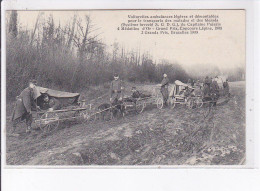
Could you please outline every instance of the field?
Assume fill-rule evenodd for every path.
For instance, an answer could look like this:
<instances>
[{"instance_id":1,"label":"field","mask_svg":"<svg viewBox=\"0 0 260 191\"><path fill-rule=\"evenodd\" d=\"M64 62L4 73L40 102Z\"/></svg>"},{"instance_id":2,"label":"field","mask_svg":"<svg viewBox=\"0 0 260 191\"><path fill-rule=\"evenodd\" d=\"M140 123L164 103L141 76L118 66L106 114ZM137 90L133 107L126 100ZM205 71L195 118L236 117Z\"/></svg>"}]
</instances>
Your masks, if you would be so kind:
<instances>
[{"instance_id":1,"label":"field","mask_svg":"<svg viewBox=\"0 0 260 191\"><path fill-rule=\"evenodd\" d=\"M7 135L6 150L7 165L236 165L245 163L245 82L231 82L230 85L231 98L228 102L218 105L207 115L208 108L189 109L182 105L178 106L173 109L167 108L160 110L153 106L147 107L145 111L139 115L131 114L119 119L115 119L106 122L102 121L89 122L84 124L75 122L63 123L59 129L51 133L43 133L39 131L34 131L30 134L22 133L26 130L23 128L18 129L20 136L13 136ZM150 92L153 88L153 85L138 85L138 89L143 89ZM7 120L7 132L11 124Z\"/></svg>"}]
</instances>

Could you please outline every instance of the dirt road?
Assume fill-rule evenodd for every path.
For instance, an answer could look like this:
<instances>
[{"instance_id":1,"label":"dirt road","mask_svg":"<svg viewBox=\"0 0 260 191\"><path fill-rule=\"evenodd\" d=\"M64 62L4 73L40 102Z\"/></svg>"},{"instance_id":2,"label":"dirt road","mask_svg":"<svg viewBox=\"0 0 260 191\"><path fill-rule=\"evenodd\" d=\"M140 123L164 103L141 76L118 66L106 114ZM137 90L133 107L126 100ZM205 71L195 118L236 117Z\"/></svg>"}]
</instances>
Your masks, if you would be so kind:
<instances>
[{"instance_id":1,"label":"dirt road","mask_svg":"<svg viewBox=\"0 0 260 191\"><path fill-rule=\"evenodd\" d=\"M138 115L130 114L123 118L106 122L99 121L82 124L61 124L61 128L50 134L44 134L39 131L33 132L29 135L22 133L18 137L12 136L7 136L7 164L10 165L215 165L220 164L225 165L238 164L243 163L243 158L245 155L245 82L235 82L230 84L231 94L233 95L229 102L219 105L211 111L209 115L205 118L205 114L209 108L203 108L190 110L181 105L173 109L167 108L161 110L157 109L153 106L148 106L144 112ZM144 86L147 90L152 89L152 86ZM25 129L20 129L21 133Z\"/></svg>"}]
</instances>

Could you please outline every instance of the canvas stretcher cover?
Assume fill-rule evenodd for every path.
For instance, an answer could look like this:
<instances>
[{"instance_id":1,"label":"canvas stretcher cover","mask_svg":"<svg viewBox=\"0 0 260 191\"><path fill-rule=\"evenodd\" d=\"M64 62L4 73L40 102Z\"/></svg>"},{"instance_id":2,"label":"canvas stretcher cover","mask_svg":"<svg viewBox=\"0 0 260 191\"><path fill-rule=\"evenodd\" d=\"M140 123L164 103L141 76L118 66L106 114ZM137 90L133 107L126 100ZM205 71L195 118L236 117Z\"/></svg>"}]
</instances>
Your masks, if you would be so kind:
<instances>
[{"instance_id":1,"label":"canvas stretcher cover","mask_svg":"<svg viewBox=\"0 0 260 191\"><path fill-rule=\"evenodd\" d=\"M59 100L62 106L60 107L64 107L77 103L80 95L79 93L74 93L62 91L54 90L47 88L36 86L34 89L34 99L38 101L38 102L42 100L40 99L42 94L46 94L50 97L51 97L55 98Z\"/></svg>"}]
</instances>

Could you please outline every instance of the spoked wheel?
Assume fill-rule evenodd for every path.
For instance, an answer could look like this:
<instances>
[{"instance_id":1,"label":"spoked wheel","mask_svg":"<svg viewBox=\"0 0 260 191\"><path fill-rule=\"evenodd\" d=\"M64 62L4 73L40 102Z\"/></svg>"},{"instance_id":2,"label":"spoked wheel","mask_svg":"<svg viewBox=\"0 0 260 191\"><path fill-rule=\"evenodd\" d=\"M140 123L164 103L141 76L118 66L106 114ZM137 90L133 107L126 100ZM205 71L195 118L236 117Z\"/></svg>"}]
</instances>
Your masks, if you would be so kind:
<instances>
[{"instance_id":1,"label":"spoked wheel","mask_svg":"<svg viewBox=\"0 0 260 191\"><path fill-rule=\"evenodd\" d=\"M145 101L137 101L136 104L136 112L138 113L142 113L146 105Z\"/></svg>"},{"instance_id":2,"label":"spoked wheel","mask_svg":"<svg viewBox=\"0 0 260 191\"><path fill-rule=\"evenodd\" d=\"M164 102L162 98L159 98L156 100L156 104L158 109L162 109L164 105Z\"/></svg>"},{"instance_id":3,"label":"spoked wheel","mask_svg":"<svg viewBox=\"0 0 260 191\"><path fill-rule=\"evenodd\" d=\"M36 122L40 128L43 132L51 132L57 129L59 125L59 115L58 117L57 113L48 112L44 113L41 117L39 121L38 119L37 122Z\"/></svg>"},{"instance_id":4,"label":"spoked wheel","mask_svg":"<svg viewBox=\"0 0 260 191\"><path fill-rule=\"evenodd\" d=\"M80 111L76 111L74 115L75 118L76 116L76 120L81 123L83 123L89 120L90 117L87 111L86 110L82 110Z\"/></svg>"},{"instance_id":5,"label":"spoked wheel","mask_svg":"<svg viewBox=\"0 0 260 191\"><path fill-rule=\"evenodd\" d=\"M202 98L197 98L195 101L196 106L197 108L201 108L203 106L203 102Z\"/></svg>"}]
</instances>

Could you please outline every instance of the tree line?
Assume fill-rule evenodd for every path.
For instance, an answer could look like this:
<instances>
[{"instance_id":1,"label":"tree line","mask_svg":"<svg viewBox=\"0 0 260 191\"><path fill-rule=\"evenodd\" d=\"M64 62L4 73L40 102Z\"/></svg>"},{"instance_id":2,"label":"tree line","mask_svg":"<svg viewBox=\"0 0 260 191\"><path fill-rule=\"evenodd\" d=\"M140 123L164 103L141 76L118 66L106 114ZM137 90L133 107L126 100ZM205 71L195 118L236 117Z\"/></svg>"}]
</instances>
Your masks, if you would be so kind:
<instances>
[{"instance_id":1,"label":"tree line","mask_svg":"<svg viewBox=\"0 0 260 191\"><path fill-rule=\"evenodd\" d=\"M19 12L13 11L8 15L7 22L7 60L7 74L6 78L7 82L7 97L13 99L26 86L28 81L33 78L37 80L41 86L74 92L79 91L90 86L100 85L112 81L114 73L118 73L123 80L134 82L150 82L157 83L161 81L163 73L167 73L171 81L177 79L185 81L188 77L185 71L180 65L163 60L157 63L153 60L152 55L148 52L141 53L139 49L131 50L126 50L123 46L116 42L112 46L112 51L108 51L107 45L103 43L99 36L99 31L92 23L91 18L87 15L83 18L75 16L64 26L55 23L52 14L47 18L43 19L42 13L39 13L33 28L29 29L21 27L17 19Z\"/></svg>"},{"instance_id":2,"label":"tree line","mask_svg":"<svg viewBox=\"0 0 260 191\"><path fill-rule=\"evenodd\" d=\"M128 50L120 43L115 42L111 45L105 44L100 37L100 31L93 23L89 15L85 15L84 17L80 17L75 14L65 25L55 23L52 15L45 17L43 12L39 12L33 27L29 29L22 25L18 20L19 11L9 11L6 20L7 32L6 39L6 55L7 73L6 77L7 87L7 98L13 100L27 84L30 79L36 79L40 86L61 90L73 92L79 92L92 86L106 84L112 80L114 73L118 73L123 80L136 83L141 82L159 83L162 79L162 75L166 72L171 82L178 80L187 82L189 78L197 79L201 79L206 72L200 76L195 74L197 72L187 72L177 63L173 63L166 60L154 61L153 56L148 52L141 52L139 48ZM239 80L243 74L243 71L232 72L233 80ZM218 70L214 69L215 74Z\"/></svg>"}]
</instances>

